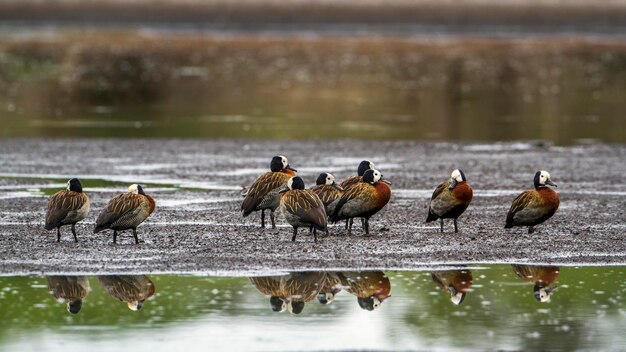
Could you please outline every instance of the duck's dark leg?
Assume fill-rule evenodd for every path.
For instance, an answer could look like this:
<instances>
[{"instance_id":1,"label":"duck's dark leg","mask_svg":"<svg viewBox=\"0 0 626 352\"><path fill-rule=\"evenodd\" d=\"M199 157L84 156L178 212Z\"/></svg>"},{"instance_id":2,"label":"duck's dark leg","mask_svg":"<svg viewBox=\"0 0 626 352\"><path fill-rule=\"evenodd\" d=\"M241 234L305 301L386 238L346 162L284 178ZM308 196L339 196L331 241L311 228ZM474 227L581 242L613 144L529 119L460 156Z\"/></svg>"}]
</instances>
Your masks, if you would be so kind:
<instances>
[{"instance_id":1,"label":"duck's dark leg","mask_svg":"<svg viewBox=\"0 0 626 352\"><path fill-rule=\"evenodd\" d=\"M366 231L366 227L367 219L363 218L361 218L361 222L362 228L365 232Z\"/></svg>"},{"instance_id":2,"label":"duck's dark leg","mask_svg":"<svg viewBox=\"0 0 626 352\"><path fill-rule=\"evenodd\" d=\"M113 237L113 244L116 244L117 236L117 230L114 230Z\"/></svg>"},{"instance_id":3,"label":"duck's dark leg","mask_svg":"<svg viewBox=\"0 0 626 352\"><path fill-rule=\"evenodd\" d=\"M369 219L364 219L364 221L363 225L365 230L365 234L368 235L369 235Z\"/></svg>"},{"instance_id":4,"label":"duck's dark leg","mask_svg":"<svg viewBox=\"0 0 626 352\"><path fill-rule=\"evenodd\" d=\"M60 242L61 233L60 232L60 227L61 226L57 227L57 242Z\"/></svg>"},{"instance_id":5,"label":"duck's dark leg","mask_svg":"<svg viewBox=\"0 0 626 352\"><path fill-rule=\"evenodd\" d=\"M441 229L440 230L442 234L444 231L444 225L443 218L440 218L440 227Z\"/></svg>"},{"instance_id":6,"label":"duck's dark leg","mask_svg":"<svg viewBox=\"0 0 626 352\"><path fill-rule=\"evenodd\" d=\"M326 237L329 237L330 235L328 228L327 226L325 233L326 231Z\"/></svg>"},{"instance_id":7,"label":"duck's dark leg","mask_svg":"<svg viewBox=\"0 0 626 352\"><path fill-rule=\"evenodd\" d=\"M137 234L136 228L133 228L133 234L135 241L136 244L139 244L139 242Z\"/></svg>"},{"instance_id":8,"label":"duck's dark leg","mask_svg":"<svg viewBox=\"0 0 626 352\"><path fill-rule=\"evenodd\" d=\"M457 219L455 217L454 220L454 225L455 233L458 233L457 223Z\"/></svg>"},{"instance_id":9,"label":"duck's dark leg","mask_svg":"<svg viewBox=\"0 0 626 352\"><path fill-rule=\"evenodd\" d=\"M345 229L348 230L350 219L346 219Z\"/></svg>"},{"instance_id":10,"label":"duck's dark leg","mask_svg":"<svg viewBox=\"0 0 626 352\"><path fill-rule=\"evenodd\" d=\"M314 228L315 227L311 226L309 228L310 231L308 232L310 233L314 232Z\"/></svg>"},{"instance_id":11,"label":"duck's dark leg","mask_svg":"<svg viewBox=\"0 0 626 352\"><path fill-rule=\"evenodd\" d=\"M317 242L317 233L316 229L314 229L313 234L314 238L314 242L318 243Z\"/></svg>"},{"instance_id":12,"label":"duck's dark leg","mask_svg":"<svg viewBox=\"0 0 626 352\"><path fill-rule=\"evenodd\" d=\"M261 227L264 228L265 228L265 209L262 209L261 212Z\"/></svg>"},{"instance_id":13,"label":"duck's dark leg","mask_svg":"<svg viewBox=\"0 0 626 352\"><path fill-rule=\"evenodd\" d=\"M78 242L77 237L76 231L75 228L75 222L73 225L72 223L71 230L73 234L75 243L77 243Z\"/></svg>"},{"instance_id":14,"label":"duck's dark leg","mask_svg":"<svg viewBox=\"0 0 626 352\"><path fill-rule=\"evenodd\" d=\"M294 242L296 241L297 231L297 227L294 226L294 228L292 240Z\"/></svg>"},{"instance_id":15,"label":"duck's dark leg","mask_svg":"<svg viewBox=\"0 0 626 352\"><path fill-rule=\"evenodd\" d=\"M534 228L533 226L529 226L528 229L528 234L530 234L534 233Z\"/></svg>"},{"instance_id":16,"label":"duck's dark leg","mask_svg":"<svg viewBox=\"0 0 626 352\"><path fill-rule=\"evenodd\" d=\"M351 235L352 226L353 220L353 218L350 218L346 221L348 221L348 235Z\"/></svg>"},{"instance_id":17,"label":"duck's dark leg","mask_svg":"<svg viewBox=\"0 0 626 352\"><path fill-rule=\"evenodd\" d=\"M275 211L271 210L270 217L271 221L272 229L276 229L275 221L274 212Z\"/></svg>"}]
</instances>

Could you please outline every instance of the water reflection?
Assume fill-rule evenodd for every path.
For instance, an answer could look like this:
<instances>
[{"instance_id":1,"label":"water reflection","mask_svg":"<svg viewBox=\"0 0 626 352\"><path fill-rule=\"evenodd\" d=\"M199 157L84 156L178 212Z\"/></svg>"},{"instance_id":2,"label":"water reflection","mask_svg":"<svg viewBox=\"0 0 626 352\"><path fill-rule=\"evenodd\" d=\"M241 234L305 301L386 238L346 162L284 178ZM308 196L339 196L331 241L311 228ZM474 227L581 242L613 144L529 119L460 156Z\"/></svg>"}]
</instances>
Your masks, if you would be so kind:
<instances>
[{"instance_id":1,"label":"water reflection","mask_svg":"<svg viewBox=\"0 0 626 352\"><path fill-rule=\"evenodd\" d=\"M73 314L77 314L81 310L83 301L90 291L91 290L89 282L86 276L47 276L46 279L47 280L49 293L60 303L66 303L68 311Z\"/></svg>"},{"instance_id":2,"label":"water reflection","mask_svg":"<svg viewBox=\"0 0 626 352\"><path fill-rule=\"evenodd\" d=\"M521 265L512 264L513 270L518 277L527 282L534 284L533 293L535 299L540 302L546 302L550 301L551 295L556 288L556 286L550 287L550 285L558 279L560 272L559 267L555 266L543 266Z\"/></svg>"},{"instance_id":3,"label":"water reflection","mask_svg":"<svg viewBox=\"0 0 626 352\"><path fill-rule=\"evenodd\" d=\"M127 303L129 309L136 311L141 309L145 301L155 295L156 288L152 281L145 275L109 275L107 276L98 276L99 281L108 293L110 295L114 298Z\"/></svg>"},{"instance_id":4,"label":"water reflection","mask_svg":"<svg viewBox=\"0 0 626 352\"><path fill-rule=\"evenodd\" d=\"M281 312L286 309L293 314L299 314L303 311L305 303L314 299L323 287L326 276L325 272L295 272L287 275L281 276L250 277L250 280L261 293L270 297L270 305L273 311L277 312Z\"/></svg>"},{"instance_id":5,"label":"water reflection","mask_svg":"<svg viewBox=\"0 0 626 352\"><path fill-rule=\"evenodd\" d=\"M472 286L473 278L470 270L464 269L460 270L451 270L432 272L431 275L432 279L440 289L450 294L450 299L453 304L458 305L462 304L465 299L468 292Z\"/></svg>"},{"instance_id":6,"label":"water reflection","mask_svg":"<svg viewBox=\"0 0 626 352\"><path fill-rule=\"evenodd\" d=\"M391 296L391 284L389 278L381 271L366 271L362 272L343 272L337 273L345 290L357 297L357 302L361 308L370 311L378 308L384 300Z\"/></svg>"},{"instance_id":7,"label":"water reflection","mask_svg":"<svg viewBox=\"0 0 626 352\"><path fill-rule=\"evenodd\" d=\"M276 350L288 344L294 350L364 350L368 349L387 350L493 350L504 346L512 350L545 350L547 345L556 350L625 350L626 346L620 334L626 322L623 306L626 295L626 268L614 267L565 268L567 275L563 276L557 266L495 265L487 267L464 267L426 272L303 272L253 278L174 275L54 276L46 277L0 277L0 350L32 350L33 344L53 346L45 350L86 350L96 342L99 349L113 349L119 345L131 347L139 343L137 337L147 330L160 331L153 350L172 350L183 336L187 344L214 346L220 350ZM548 298L558 282L558 296L548 306L535 302L534 292L547 292ZM68 314L51 296L65 303L82 302L80 314ZM131 309L143 306L141 314L130 313L126 305L130 302ZM301 314L273 314L272 309ZM345 339L354 335L354 329L359 329L359 339ZM381 305L393 292L393 300ZM78 305L70 304L70 310L77 311ZM149 297L155 297L151 303L144 304Z\"/></svg>"},{"instance_id":8,"label":"water reflection","mask_svg":"<svg viewBox=\"0 0 626 352\"><path fill-rule=\"evenodd\" d=\"M391 294L391 284L389 278L381 271L364 271L360 272L296 272L280 276L251 277L250 280L261 293L270 297L270 305L273 311L281 312L287 309L294 314L300 314L304 308L305 303L312 300L316 297L320 303L326 305L333 302L337 294L343 290L357 297L357 303L362 309L370 311L377 309Z\"/></svg>"}]
</instances>

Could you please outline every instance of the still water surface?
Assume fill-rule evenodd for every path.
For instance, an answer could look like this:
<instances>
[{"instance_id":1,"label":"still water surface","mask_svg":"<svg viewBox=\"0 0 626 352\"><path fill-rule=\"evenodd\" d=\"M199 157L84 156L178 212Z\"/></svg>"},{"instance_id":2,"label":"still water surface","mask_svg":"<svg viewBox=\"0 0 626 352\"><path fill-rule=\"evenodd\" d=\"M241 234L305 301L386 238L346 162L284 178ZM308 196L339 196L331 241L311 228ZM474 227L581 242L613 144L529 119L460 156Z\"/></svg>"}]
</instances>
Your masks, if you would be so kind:
<instances>
[{"instance_id":1,"label":"still water surface","mask_svg":"<svg viewBox=\"0 0 626 352\"><path fill-rule=\"evenodd\" d=\"M494 265L486 267L454 267L415 272L305 272L263 277L214 277L175 275L0 277L0 350L34 350L38 349L71 351L92 349L105 350L131 349L139 345L156 350L168 350L204 346L219 350L251 350L426 349L430 350L503 349L525 350L550 349L625 349L626 345L622 335L626 322L623 300L626 289L626 270L621 267L566 267L511 265Z\"/></svg>"}]
</instances>

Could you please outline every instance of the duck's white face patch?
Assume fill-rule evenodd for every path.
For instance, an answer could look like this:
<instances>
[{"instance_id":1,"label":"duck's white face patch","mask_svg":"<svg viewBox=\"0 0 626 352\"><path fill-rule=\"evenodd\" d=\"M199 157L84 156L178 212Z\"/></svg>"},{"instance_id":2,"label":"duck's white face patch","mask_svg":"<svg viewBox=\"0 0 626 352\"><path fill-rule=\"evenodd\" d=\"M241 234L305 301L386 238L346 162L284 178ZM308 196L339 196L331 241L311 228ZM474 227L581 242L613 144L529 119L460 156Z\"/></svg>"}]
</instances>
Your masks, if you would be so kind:
<instances>
[{"instance_id":1,"label":"duck's white face patch","mask_svg":"<svg viewBox=\"0 0 626 352\"><path fill-rule=\"evenodd\" d=\"M280 156L283 168L283 169L286 168L289 164L288 159L286 157L282 156Z\"/></svg>"},{"instance_id":2,"label":"duck's white face patch","mask_svg":"<svg viewBox=\"0 0 626 352\"><path fill-rule=\"evenodd\" d=\"M457 169L458 170L454 170L451 175L451 179L456 180L458 182L462 182L463 180L463 178L461 172Z\"/></svg>"},{"instance_id":3,"label":"duck's white face patch","mask_svg":"<svg viewBox=\"0 0 626 352\"><path fill-rule=\"evenodd\" d=\"M376 182L380 181L383 176L382 173L377 170L373 170L373 181Z\"/></svg>"},{"instance_id":4,"label":"duck's white face patch","mask_svg":"<svg viewBox=\"0 0 626 352\"><path fill-rule=\"evenodd\" d=\"M452 295L451 296L451 300L453 304L458 305L460 304L463 298L463 292L457 292L456 294Z\"/></svg>"},{"instance_id":5,"label":"duck's white face patch","mask_svg":"<svg viewBox=\"0 0 626 352\"><path fill-rule=\"evenodd\" d=\"M291 190L293 190L292 186L293 184L293 180L294 178L293 177L289 179L287 185L287 187Z\"/></svg>"},{"instance_id":6,"label":"duck's white face patch","mask_svg":"<svg viewBox=\"0 0 626 352\"><path fill-rule=\"evenodd\" d=\"M129 309L133 311L137 311L139 308L139 303L136 301L132 301L134 302L128 302L127 305Z\"/></svg>"},{"instance_id":7,"label":"duck's white face patch","mask_svg":"<svg viewBox=\"0 0 626 352\"><path fill-rule=\"evenodd\" d=\"M545 288L541 288L539 291L539 297L541 302L546 302L550 301L550 294Z\"/></svg>"},{"instance_id":8,"label":"duck's white face patch","mask_svg":"<svg viewBox=\"0 0 626 352\"><path fill-rule=\"evenodd\" d=\"M381 301L377 298L374 297L373 300L373 308L376 309L380 307L381 303Z\"/></svg>"},{"instance_id":9,"label":"duck's white face patch","mask_svg":"<svg viewBox=\"0 0 626 352\"><path fill-rule=\"evenodd\" d=\"M67 185L66 189L69 190L70 190L70 182L68 179L67 184Z\"/></svg>"},{"instance_id":10,"label":"duck's white face patch","mask_svg":"<svg viewBox=\"0 0 626 352\"><path fill-rule=\"evenodd\" d=\"M325 184L328 185L333 185L331 184L335 183L335 177L331 174L327 173L326 175L326 179Z\"/></svg>"},{"instance_id":11,"label":"duck's white face patch","mask_svg":"<svg viewBox=\"0 0 626 352\"><path fill-rule=\"evenodd\" d=\"M369 167L370 169L374 169L375 168L375 164L370 161L368 161L369 163Z\"/></svg>"},{"instance_id":12,"label":"duck's white face patch","mask_svg":"<svg viewBox=\"0 0 626 352\"><path fill-rule=\"evenodd\" d=\"M541 171L540 174L539 178L539 182L541 185L545 185L548 180L550 180L550 174L546 171Z\"/></svg>"},{"instance_id":13,"label":"duck's white face patch","mask_svg":"<svg viewBox=\"0 0 626 352\"><path fill-rule=\"evenodd\" d=\"M128 187L128 191L129 193L138 194L138 186L137 184L133 184Z\"/></svg>"}]
</instances>

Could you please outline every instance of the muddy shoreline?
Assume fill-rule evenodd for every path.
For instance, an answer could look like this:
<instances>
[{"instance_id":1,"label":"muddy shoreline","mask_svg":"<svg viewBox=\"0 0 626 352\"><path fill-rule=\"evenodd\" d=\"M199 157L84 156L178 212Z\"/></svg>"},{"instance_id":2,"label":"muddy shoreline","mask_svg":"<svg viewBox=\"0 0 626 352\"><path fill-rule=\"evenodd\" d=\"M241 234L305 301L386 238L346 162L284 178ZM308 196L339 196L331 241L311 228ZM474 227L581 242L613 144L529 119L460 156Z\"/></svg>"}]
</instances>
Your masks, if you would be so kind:
<instances>
[{"instance_id":1,"label":"muddy shoreline","mask_svg":"<svg viewBox=\"0 0 626 352\"><path fill-rule=\"evenodd\" d=\"M147 140L53 139L0 139L0 256L0 275L58 273L204 273L223 274L324 269L367 269L406 270L445 264L492 263L550 263L564 265L626 265L625 204L626 145L586 145L562 147L536 142L473 144L341 140L337 141ZM259 229L259 215L241 218L239 187L253 181L266 167L273 154L285 154L309 186L321 171L331 171L340 180L352 174L359 160L370 158L393 184L394 192L389 206L370 220L372 236L364 238L358 230L348 237L340 224L332 226L330 237L322 238L316 245L302 229L295 244L290 241L291 228L279 217L278 230ZM157 210L139 229L140 244L134 246L131 233L123 234L118 245L113 245L111 232L92 234L91 230L98 213L111 196L121 192L131 182L143 183L147 192L157 199ZM505 213L516 194L531 186L533 173L538 169L547 169L558 184L561 206L556 215L530 236L522 229L504 230ZM61 244L55 243L56 235L43 229L43 219L48 196L42 191L62 187L62 180L71 176L81 177L93 204L88 218L78 225L79 243L72 243L69 228L64 228ZM454 235L452 224L446 224L446 233L440 234L436 225L425 224L427 201L432 191L456 166L463 169L474 189L474 202L459 221L460 233Z\"/></svg>"}]
</instances>

